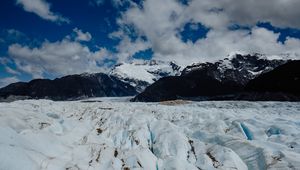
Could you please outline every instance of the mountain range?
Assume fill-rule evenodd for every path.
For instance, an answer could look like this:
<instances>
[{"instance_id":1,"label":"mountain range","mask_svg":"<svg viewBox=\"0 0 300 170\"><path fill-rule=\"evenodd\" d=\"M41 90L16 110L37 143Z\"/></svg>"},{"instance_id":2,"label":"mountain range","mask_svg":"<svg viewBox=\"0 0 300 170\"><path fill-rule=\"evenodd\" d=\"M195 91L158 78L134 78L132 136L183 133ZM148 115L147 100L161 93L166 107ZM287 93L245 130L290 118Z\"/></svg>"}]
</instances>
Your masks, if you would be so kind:
<instances>
[{"instance_id":1,"label":"mountain range","mask_svg":"<svg viewBox=\"0 0 300 170\"><path fill-rule=\"evenodd\" d=\"M201 63L186 67L182 72L181 76L173 77L166 77L161 79L148 87L141 93L136 96L132 101L153 102L181 99L204 100L265 100L296 101L300 100L299 95L300 85L298 80L300 76L299 71L300 66L299 61L268 59L257 54L249 55L242 55L238 54L233 57L224 59L214 63Z\"/></svg>"},{"instance_id":2,"label":"mountain range","mask_svg":"<svg viewBox=\"0 0 300 170\"><path fill-rule=\"evenodd\" d=\"M182 72L181 76L195 76L204 74L217 80L221 82L234 82L240 85L244 85L259 75L267 72L272 70L277 67L289 61L288 59L271 59L268 56L256 53L254 54L249 54L243 55L238 53L230 55L222 60L217 61L212 63L211 62L201 63L192 64L191 66L187 66Z\"/></svg>"},{"instance_id":3,"label":"mountain range","mask_svg":"<svg viewBox=\"0 0 300 170\"><path fill-rule=\"evenodd\" d=\"M144 61L137 61L134 62L117 64L108 74L100 73L86 73L75 75L70 75L52 80L48 79L36 79L29 82L21 82L13 83L5 87L0 89L0 101L12 101L22 99L40 99L63 100L74 100L92 97L106 97L129 96L133 96L144 90L148 86L157 80L162 77L180 75L181 67L172 62L166 62L154 60Z\"/></svg>"},{"instance_id":4,"label":"mountain range","mask_svg":"<svg viewBox=\"0 0 300 170\"><path fill-rule=\"evenodd\" d=\"M241 54L235 53L221 60L215 62L195 63L184 68L179 66L174 62L167 62L154 60L144 61L136 61L129 63L122 63L118 64L107 74L102 73L71 75L52 80L46 79L36 79L27 83L23 82L14 83L0 89L0 101L8 101L22 99L39 99L43 98L55 100L73 100L91 97L100 97L131 96L138 94L131 101L152 102L180 99L205 100L297 100L297 95L281 95L287 94L289 87L289 83L293 82L291 77L289 80L285 74L290 75L288 70L293 71L295 80L299 74L295 66L285 66L292 62L287 59L275 59L265 55L259 54ZM285 89L270 92L265 87L274 87L273 80L277 82L286 81L288 83L284 84ZM284 71L275 71L282 66L284 66ZM271 74L277 76L277 80L272 76L265 76ZM292 86L292 90L298 87Z\"/></svg>"},{"instance_id":5,"label":"mountain range","mask_svg":"<svg viewBox=\"0 0 300 170\"><path fill-rule=\"evenodd\" d=\"M53 80L45 79L36 79L31 81L27 83L23 82L14 83L0 89L0 97L2 100L11 101L19 99L40 99L63 100L73 100L86 98L91 97L104 97L127 96L131 96L137 94L135 88L128 84L121 81L116 77L109 75L101 73L97 73L95 74L89 74L71 75L59 78Z\"/></svg>"}]
</instances>

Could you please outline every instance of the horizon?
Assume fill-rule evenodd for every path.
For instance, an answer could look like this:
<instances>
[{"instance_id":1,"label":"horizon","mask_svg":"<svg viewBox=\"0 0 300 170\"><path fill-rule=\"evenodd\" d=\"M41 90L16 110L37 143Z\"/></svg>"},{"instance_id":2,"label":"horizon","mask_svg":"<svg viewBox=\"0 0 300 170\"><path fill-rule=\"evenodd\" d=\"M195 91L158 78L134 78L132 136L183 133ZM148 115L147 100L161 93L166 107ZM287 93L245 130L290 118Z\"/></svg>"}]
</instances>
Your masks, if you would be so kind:
<instances>
[{"instance_id":1,"label":"horizon","mask_svg":"<svg viewBox=\"0 0 300 170\"><path fill-rule=\"evenodd\" d=\"M214 169L257 170L300 169L300 0L46 0L1 0L0 6L0 170L82 170L105 169L124 170L140 169L151 170L210 170Z\"/></svg>"},{"instance_id":2,"label":"horizon","mask_svg":"<svg viewBox=\"0 0 300 170\"><path fill-rule=\"evenodd\" d=\"M50 77L42 78L44 77L38 78L34 78L23 81L18 81L8 84L4 86L0 86L0 88L3 88L10 85L10 84L19 83L28 83L34 80L39 80L37 79L44 80L52 80L64 78L64 77L77 75L84 76L88 75L86 76L97 74L105 74L109 76L117 76L115 75L110 75L111 72L115 70L113 69L125 63L117 63L111 67L107 70L98 72L85 72L74 74L61 75L57 77ZM288 54L284 54L273 56L269 56L265 54L253 53L243 53L235 52L228 55L223 58L216 61L207 61L210 63L214 63L220 61L226 61L223 59L231 59L237 55L256 55L259 59L276 60L280 60L280 59L288 61L289 60L295 60ZM148 62L155 61L164 62L164 64L166 64L165 61L152 59L147 59L149 60L143 59L135 59L129 62L125 62L128 64L132 64L137 66L142 65L141 62L147 63ZM196 63L192 63L189 65L183 67L181 66L180 65L181 69L179 70L183 70L186 68L190 66L196 65L200 63L205 63L203 62L197 62ZM169 63L174 63L174 61L169 61L166 63L171 62ZM175 64L177 65L176 61ZM287 58L282 58L285 57Z\"/></svg>"},{"instance_id":3,"label":"horizon","mask_svg":"<svg viewBox=\"0 0 300 170\"><path fill-rule=\"evenodd\" d=\"M27 81L37 78L46 78L51 79L67 75L96 72L108 72L115 64L137 60L149 60L174 61L180 65L185 66L194 63L221 59L233 52L239 51L245 53L260 53L270 55L278 55L284 53L292 54L295 59L300 59L300 23L298 19L300 12L297 8L300 2L289 0L282 3L278 0L270 2L262 2L258 0L249 2L234 2L230 0L220 2L208 0L168 0L164 1L154 0L95 0L70 2L55 0L17 0L7 1L0 2L1 17L0 30L0 87L19 81Z\"/></svg>"}]
</instances>

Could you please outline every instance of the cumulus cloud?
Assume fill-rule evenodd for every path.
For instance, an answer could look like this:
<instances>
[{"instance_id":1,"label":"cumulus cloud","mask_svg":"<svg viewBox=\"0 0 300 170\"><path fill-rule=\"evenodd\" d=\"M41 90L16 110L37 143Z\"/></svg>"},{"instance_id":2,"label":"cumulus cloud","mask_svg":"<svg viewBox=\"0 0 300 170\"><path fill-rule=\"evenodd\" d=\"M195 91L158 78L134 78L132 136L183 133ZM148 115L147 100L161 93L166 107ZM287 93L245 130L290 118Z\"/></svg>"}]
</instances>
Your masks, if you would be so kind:
<instances>
[{"instance_id":1,"label":"cumulus cloud","mask_svg":"<svg viewBox=\"0 0 300 170\"><path fill-rule=\"evenodd\" d=\"M110 52L104 48L101 48L97 51L91 51L88 47L83 45L76 41L73 41L67 38L65 38L60 41L54 42L44 41L40 47L31 48L27 46L23 46L19 44L13 44L9 46L8 52L11 58L16 65L18 70L30 74L35 78L42 78L46 75L51 75L54 77L65 75L73 74L77 74L85 72L102 72L106 71L105 68L100 66L104 64L104 60L111 57Z\"/></svg>"},{"instance_id":2,"label":"cumulus cloud","mask_svg":"<svg viewBox=\"0 0 300 170\"><path fill-rule=\"evenodd\" d=\"M60 15L61 14L53 13L50 9L51 5L45 0L17 0L16 3L18 5L22 6L25 11L34 13L40 17L46 20L53 21L51 22L65 23L69 23L70 21L69 19Z\"/></svg>"},{"instance_id":3,"label":"cumulus cloud","mask_svg":"<svg viewBox=\"0 0 300 170\"><path fill-rule=\"evenodd\" d=\"M115 39L119 39L120 41L118 45L116 47L117 53L115 54L117 57L118 62L124 62L130 60L131 60L131 58L129 58L135 54L135 53L146 50L150 48L151 48L151 44L147 41L139 37L135 39L134 39L124 32L124 30L120 30L109 34L109 36L110 38Z\"/></svg>"},{"instance_id":4,"label":"cumulus cloud","mask_svg":"<svg viewBox=\"0 0 300 170\"><path fill-rule=\"evenodd\" d=\"M245 1L223 0L190 0L186 5L177 0L164 0L163 6L161 0L146 0L141 4L136 4L132 1L130 7L125 11L117 21L121 29L109 35L113 38L120 37L120 43L117 49L122 58L132 56L132 53L137 52L146 48L152 48L154 54L154 58L165 60L174 60L184 65L199 61L216 60L224 57L234 51L241 51L247 53L259 52L274 55L284 53L292 53L296 54L300 52L298 47L300 43L299 39L289 38L283 43L277 41L279 34L273 32L255 25L259 22L269 22L273 25L279 27L287 27L300 28L300 20L298 20L300 12L297 8L300 4L300 1L290 0L268 0L264 1L258 0ZM187 23L195 24L200 23L210 29L205 38L199 39L194 43L190 41L185 42L181 39L180 32ZM247 26L250 29L240 29L234 30L228 28L234 24ZM130 52L126 52L129 47L140 47ZM134 31L128 31L129 27ZM130 36L134 32L135 36Z\"/></svg>"},{"instance_id":5,"label":"cumulus cloud","mask_svg":"<svg viewBox=\"0 0 300 170\"><path fill-rule=\"evenodd\" d=\"M265 1L257 0L240 1L232 0L192 0L187 5L183 14L181 14L183 18L191 19L197 22L201 22L208 26L212 27L217 28L221 26L225 26L232 23L238 23L244 25L255 25L258 21L265 22L271 22L275 26L281 27L285 27L300 28L300 22L298 18L300 14L298 7L300 5L300 1L292 0L263 0Z\"/></svg>"},{"instance_id":6,"label":"cumulus cloud","mask_svg":"<svg viewBox=\"0 0 300 170\"><path fill-rule=\"evenodd\" d=\"M0 88L4 87L12 83L19 82L20 81L17 77L14 76L12 77L1 78L0 81Z\"/></svg>"},{"instance_id":7,"label":"cumulus cloud","mask_svg":"<svg viewBox=\"0 0 300 170\"><path fill-rule=\"evenodd\" d=\"M243 24L254 24L258 21L270 22L274 25L280 27L289 27L300 28L300 20L299 22L300 10L299 12L300 1L296 0L251 0L243 1L227 0L222 1L218 1L220 4L220 6L231 21L236 22Z\"/></svg>"},{"instance_id":8,"label":"cumulus cloud","mask_svg":"<svg viewBox=\"0 0 300 170\"><path fill-rule=\"evenodd\" d=\"M84 32L86 33L82 32L83 31L77 28L74 28L73 30L77 35L75 39L77 41L90 41L92 38L91 34L88 32Z\"/></svg>"},{"instance_id":9,"label":"cumulus cloud","mask_svg":"<svg viewBox=\"0 0 300 170\"><path fill-rule=\"evenodd\" d=\"M110 38L120 40L118 45L115 47L116 53L110 51L104 48L100 48L96 51L92 51L88 46L84 45L83 41L89 41L93 38L89 32L85 32L77 28L73 29L77 36L68 36L59 41L53 42L45 41L39 46L34 48L16 43L9 46L8 54L13 62L16 66L16 70L10 70L9 67L5 70L12 74L17 75L19 71L31 74L35 78L39 78L49 74L54 77L85 72L93 72L106 71L108 60L116 60L120 62L131 60L134 55L139 52L152 48L154 59L165 60L169 61L172 60L183 66L196 62L200 62L216 60L226 57L229 54L236 51L244 53L262 53L270 55L276 55L284 53L292 54L294 58L300 59L300 43L299 39L288 37L284 43L278 41L280 34L260 27L256 26L257 22L269 22L273 25L282 28L287 27L300 28L300 20L296 20L300 13L295 7L300 6L300 1L290 0L267 0L263 1L259 0L244 1L224 0L190 0L182 4L180 0L145 0L138 4L130 0L113 0L112 2L116 7L121 6L128 6L127 10L121 10L120 17L116 19L119 26L118 30L109 34ZM43 18L53 21L57 21L60 16L50 11L50 6L46 1L40 0L17 0L17 3L22 4L27 11L47 11L45 12L35 12ZM184 41L179 33L185 28L186 24L190 24L192 30L198 30L200 24L210 29L206 36L194 41ZM247 29L229 29L233 25L238 25L247 26ZM31 1L38 4L30 8L25 5L29 6ZM2 62L7 62L4 58Z\"/></svg>"}]
</instances>

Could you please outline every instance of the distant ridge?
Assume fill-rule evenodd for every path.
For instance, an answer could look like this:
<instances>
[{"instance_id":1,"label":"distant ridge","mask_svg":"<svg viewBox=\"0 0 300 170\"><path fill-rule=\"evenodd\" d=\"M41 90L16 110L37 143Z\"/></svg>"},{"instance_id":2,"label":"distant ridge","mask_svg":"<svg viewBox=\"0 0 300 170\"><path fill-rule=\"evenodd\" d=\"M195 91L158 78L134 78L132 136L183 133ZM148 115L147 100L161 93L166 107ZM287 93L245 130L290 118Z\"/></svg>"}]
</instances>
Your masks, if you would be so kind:
<instances>
[{"instance_id":1,"label":"distant ridge","mask_svg":"<svg viewBox=\"0 0 300 170\"><path fill-rule=\"evenodd\" d=\"M41 99L64 100L72 100L85 98L90 97L104 97L127 96L131 96L137 94L135 88L128 84L121 81L117 78L113 76L108 75L101 73L90 74L84 73L86 74L75 75L71 75L59 78L53 80L45 79L36 79L31 81L27 83L21 82L11 84L5 87L0 89L0 97L2 101L8 100L29 99Z\"/></svg>"},{"instance_id":2,"label":"distant ridge","mask_svg":"<svg viewBox=\"0 0 300 170\"><path fill-rule=\"evenodd\" d=\"M284 100L293 101L298 100L299 93L298 92L299 67L298 61L294 61L281 59L273 59L261 54L235 54L213 63L208 62L204 63L196 63L186 67L182 68L173 62L167 62L152 60L143 62L123 63L115 66L109 74L99 73L90 74L86 73L75 75L70 75L52 80L46 79L36 79L27 83L23 82L14 83L0 89L0 101L11 101L23 99L40 99L63 100L74 100L92 97L108 97L131 96L135 95L140 92L132 101L153 102L178 99L207 100ZM276 71L282 67L283 71ZM290 92L291 89L297 90Z\"/></svg>"}]
</instances>

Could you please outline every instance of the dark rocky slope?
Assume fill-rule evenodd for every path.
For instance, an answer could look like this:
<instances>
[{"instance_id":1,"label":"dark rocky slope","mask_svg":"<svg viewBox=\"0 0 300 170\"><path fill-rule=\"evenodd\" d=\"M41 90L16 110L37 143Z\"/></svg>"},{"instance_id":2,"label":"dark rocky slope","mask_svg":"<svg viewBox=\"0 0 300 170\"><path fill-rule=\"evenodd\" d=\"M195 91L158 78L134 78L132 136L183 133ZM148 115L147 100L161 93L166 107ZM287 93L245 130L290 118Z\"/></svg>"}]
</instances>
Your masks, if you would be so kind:
<instances>
[{"instance_id":1,"label":"dark rocky slope","mask_svg":"<svg viewBox=\"0 0 300 170\"><path fill-rule=\"evenodd\" d=\"M182 72L181 76L190 76L204 74L222 82L228 82L233 81L241 85L246 85L249 81L262 74L272 70L277 67L289 61L287 60L269 59L265 56L261 54L250 54L246 55L236 54L228 58L212 63L208 62L195 64L186 67Z\"/></svg>"},{"instance_id":2,"label":"dark rocky slope","mask_svg":"<svg viewBox=\"0 0 300 170\"><path fill-rule=\"evenodd\" d=\"M148 102L154 102L170 100L181 99L200 97L202 101L203 100L207 100L211 97L219 95L230 94L241 91L243 88L234 82L221 82L208 76L174 76L170 77L166 77L162 78L153 84L146 88L146 90L135 97L131 101Z\"/></svg>"},{"instance_id":3,"label":"dark rocky slope","mask_svg":"<svg viewBox=\"0 0 300 170\"><path fill-rule=\"evenodd\" d=\"M238 99L251 100L263 100L267 101L267 100L290 101L300 101L300 61L291 61L278 67L271 71L267 73L263 74L252 80L246 85L245 90L248 94L248 95L239 96Z\"/></svg>"},{"instance_id":4,"label":"dark rocky slope","mask_svg":"<svg viewBox=\"0 0 300 170\"><path fill-rule=\"evenodd\" d=\"M297 100L297 93L294 91L291 92L287 89L295 89L299 84L294 81L298 80L299 70L292 61L287 64L283 64L289 61L277 60L273 60L261 59L256 56L245 56L237 55L235 58L227 59L226 67L222 67L224 61L213 63L208 63L200 64L188 67L183 71L181 76L177 77L170 77L161 79L150 86L146 90L135 97L132 101L154 102L178 99L207 100ZM280 66L273 71L269 71L275 67Z\"/></svg>"},{"instance_id":5,"label":"dark rocky slope","mask_svg":"<svg viewBox=\"0 0 300 170\"><path fill-rule=\"evenodd\" d=\"M134 87L130 85L119 80L116 77L107 75L102 73L98 73L96 74L91 74L71 75L59 78L53 80L45 79L36 79L31 81L27 83L22 82L16 83L11 84L1 89L0 90L0 98L4 100L9 98L14 100L17 99L29 98L36 99L41 99L64 100L72 100L84 98L89 97L104 97L125 96L129 96L134 95L137 93Z\"/></svg>"}]
</instances>

